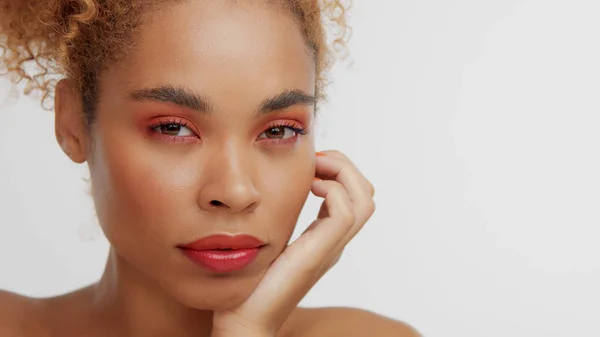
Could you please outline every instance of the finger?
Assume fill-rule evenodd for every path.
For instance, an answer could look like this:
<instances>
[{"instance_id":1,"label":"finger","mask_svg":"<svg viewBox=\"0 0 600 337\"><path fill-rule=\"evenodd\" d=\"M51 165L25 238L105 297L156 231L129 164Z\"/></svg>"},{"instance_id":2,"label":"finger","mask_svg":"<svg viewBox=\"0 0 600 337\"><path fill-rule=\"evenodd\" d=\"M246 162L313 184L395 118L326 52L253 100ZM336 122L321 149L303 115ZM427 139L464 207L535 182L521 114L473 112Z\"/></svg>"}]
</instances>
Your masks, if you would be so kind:
<instances>
[{"instance_id":1,"label":"finger","mask_svg":"<svg viewBox=\"0 0 600 337\"><path fill-rule=\"evenodd\" d=\"M331 214L329 218L320 218L313 222L305 232L312 231L309 235L304 235L294 242L295 248L299 250L303 250L305 252L296 256L312 257L315 264L307 264L305 271L306 273L318 275L318 279L334 265L341 254L348 240L348 236L351 235L352 229L356 221L356 217L349 213L353 212L351 201L345 189L340 183L333 181L322 181L314 184L312 190L314 194L325 198L321 208ZM340 195L334 197L331 196L339 191ZM340 203L333 202L340 196ZM314 235L314 240L309 237Z\"/></svg>"},{"instance_id":2,"label":"finger","mask_svg":"<svg viewBox=\"0 0 600 337\"><path fill-rule=\"evenodd\" d=\"M345 155L338 151L333 150L321 152L326 154L317 158L324 158L317 161L317 170L323 175L329 176L341 182L348 190L353 203L357 220L352 230L348 232L344 239L339 244L338 249L343 249L364 226L375 211L375 204L373 198L374 191L371 185L356 167ZM362 194L359 190L359 185L362 186ZM328 162L325 158L329 158Z\"/></svg>"},{"instance_id":3,"label":"finger","mask_svg":"<svg viewBox=\"0 0 600 337\"><path fill-rule=\"evenodd\" d=\"M341 183L347 191L352 202L357 219L357 225L362 226L374 212L374 202L372 197L366 187L366 178L349 161L337 159L332 157L323 156L316 159L316 168L317 174L320 174L335 177L335 180Z\"/></svg>"},{"instance_id":4,"label":"finger","mask_svg":"<svg viewBox=\"0 0 600 337\"><path fill-rule=\"evenodd\" d=\"M250 297L238 310L244 311L244 315L248 315L257 321L265 320L262 324L276 326L281 323L324 273L335 258L340 252L335 250L351 228L355 222L351 201L344 187L336 181L321 181L314 181L312 190L315 195L323 197L330 216L322 219L317 219L311 229L303 234L284 251L270 267L261 282Z\"/></svg>"},{"instance_id":5,"label":"finger","mask_svg":"<svg viewBox=\"0 0 600 337\"><path fill-rule=\"evenodd\" d=\"M309 227L311 229L306 234L298 238L292 245L297 247L296 249L307 250L301 255L304 257L315 257L313 265L304 261L298 261L304 263L306 267L312 267L318 268L319 262L326 260L326 257L337 253L333 250L352 228L356 220L352 203L346 189L339 182L322 180L323 181L315 181L312 188L312 192L316 195L325 198L323 205L329 214L329 217L315 220Z\"/></svg>"},{"instance_id":6,"label":"finger","mask_svg":"<svg viewBox=\"0 0 600 337\"><path fill-rule=\"evenodd\" d=\"M320 220L321 220L329 216L328 214L327 207L326 203L324 201L321 205L320 211L319 211L318 215L317 220L312 222L303 232L303 234L310 230L314 229L320 222Z\"/></svg>"},{"instance_id":7,"label":"finger","mask_svg":"<svg viewBox=\"0 0 600 337\"><path fill-rule=\"evenodd\" d=\"M323 201L319 210L317 218L322 219L320 218L325 218L329 216L329 214L326 203L324 202Z\"/></svg>"},{"instance_id":8,"label":"finger","mask_svg":"<svg viewBox=\"0 0 600 337\"><path fill-rule=\"evenodd\" d=\"M327 150L319 152L323 154L327 157L334 158L343 162L346 162L353 166L356 171L360 173L360 171L354 162L349 159L346 155L339 151L335 150ZM373 184L363 175L363 178L361 182L364 186L364 187L373 198L375 191Z\"/></svg>"},{"instance_id":9,"label":"finger","mask_svg":"<svg viewBox=\"0 0 600 337\"><path fill-rule=\"evenodd\" d=\"M322 156L318 156L317 158L327 158L332 159L341 163L345 165L349 165L356 172L360 175L359 181L365 190L369 194L373 197L375 192L373 184L363 175L354 162L353 162L347 157L339 151L331 150L329 151L324 151ZM324 172L318 172L323 178L328 179L335 179L336 172Z\"/></svg>"}]
</instances>

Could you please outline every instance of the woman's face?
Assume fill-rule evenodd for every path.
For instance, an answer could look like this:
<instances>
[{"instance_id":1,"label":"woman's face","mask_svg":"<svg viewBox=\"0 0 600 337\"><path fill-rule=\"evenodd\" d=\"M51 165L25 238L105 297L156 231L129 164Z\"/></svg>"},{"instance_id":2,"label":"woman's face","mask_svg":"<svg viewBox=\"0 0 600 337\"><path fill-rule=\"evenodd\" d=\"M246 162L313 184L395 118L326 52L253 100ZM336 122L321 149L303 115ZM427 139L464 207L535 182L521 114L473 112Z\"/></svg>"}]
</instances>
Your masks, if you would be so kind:
<instances>
[{"instance_id":1,"label":"woman's face","mask_svg":"<svg viewBox=\"0 0 600 337\"><path fill-rule=\"evenodd\" d=\"M100 222L107 237L122 260L155 282L182 303L200 309L215 309L233 306L244 300L255 287L270 264L286 246L311 187L315 171L312 129L314 109L313 100L315 81L314 63L297 24L284 8L258 1L188 1L153 12L135 37L135 50L121 62L105 72L100 80L100 100L92 133L94 144L88 160L93 184L93 193ZM251 234L266 243L253 263L240 271L219 274L193 263L178 246L215 234Z\"/></svg>"}]
</instances>

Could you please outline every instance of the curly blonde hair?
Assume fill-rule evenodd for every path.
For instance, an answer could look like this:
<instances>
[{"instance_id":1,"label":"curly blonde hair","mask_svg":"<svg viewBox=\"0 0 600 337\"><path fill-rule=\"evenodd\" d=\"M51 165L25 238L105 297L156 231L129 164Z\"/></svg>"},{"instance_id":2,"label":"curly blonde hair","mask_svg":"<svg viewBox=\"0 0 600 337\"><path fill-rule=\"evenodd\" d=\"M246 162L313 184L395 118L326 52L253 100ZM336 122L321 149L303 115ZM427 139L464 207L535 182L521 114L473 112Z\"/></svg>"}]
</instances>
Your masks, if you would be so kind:
<instances>
[{"instance_id":1,"label":"curly blonde hair","mask_svg":"<svg viewBox=\"0 0 600 337\"><path fill-rule=\"evenodd\" d=\"M91 122L97 98L97 81L99 74L111 64L126 55L131 47L130 39L142 20L143 12L167 0L0 0L0 74L9 75L12 82L17 83L25 81L24 94L41 96L42 107L48 110L52 109L49 99L53 97L54 87L62 75L75 80L81 93L85 117ZM306 41L315 54L317 73L316 93L319 99L325 99L324 88L328 83L327 74L336 56L344 59L347 54L347 44L351 31L346 22L346 16L351 0L276 0L284 3L294 16L300 26ZM183 0L169 0L173 2Z\"/></svg>"}]
</instances>

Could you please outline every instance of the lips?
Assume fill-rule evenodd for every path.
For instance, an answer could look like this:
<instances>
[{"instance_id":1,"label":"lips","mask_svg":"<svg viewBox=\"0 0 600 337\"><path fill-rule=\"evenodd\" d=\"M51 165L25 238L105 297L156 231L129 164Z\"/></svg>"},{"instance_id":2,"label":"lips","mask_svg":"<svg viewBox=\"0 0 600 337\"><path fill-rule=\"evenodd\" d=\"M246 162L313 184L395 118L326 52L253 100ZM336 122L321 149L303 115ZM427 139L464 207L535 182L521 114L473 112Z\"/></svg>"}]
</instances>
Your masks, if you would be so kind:
<instances>
[{"instance_id":1,"label":"lips","mask_svg":"<svg viewBox=\"0 0 600 337\"><path fill-rule=\"evenodd\" d=\"M234 236L226 235L213 235L188 244L178 246L188 258L197 264L214 272L221 273L227 273L242 270L253 262L257 257L265 243L255 237L247 235L238 235Z\"/></svg>"}]
</instances>

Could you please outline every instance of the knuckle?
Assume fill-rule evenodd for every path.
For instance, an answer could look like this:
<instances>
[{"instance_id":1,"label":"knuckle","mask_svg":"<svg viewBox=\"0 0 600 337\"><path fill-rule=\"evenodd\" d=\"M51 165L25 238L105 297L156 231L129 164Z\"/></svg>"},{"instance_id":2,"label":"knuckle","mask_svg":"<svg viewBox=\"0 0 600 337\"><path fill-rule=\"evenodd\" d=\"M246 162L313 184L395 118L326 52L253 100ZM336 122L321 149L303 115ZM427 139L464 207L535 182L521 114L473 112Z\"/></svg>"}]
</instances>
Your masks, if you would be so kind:
<instances>
[{"instance_id":1,"label":"knuckle","mask_svg":"<svg viewBox=\"0 0 600 337\"><path fill-rule=\"evenodd\" d=\"M370 182L368 182L368 185L369 191L372 197L373 195L374 197L375 191L374 185Z\"/></svg>"},{"instance_id":2,"label":"knuckle","mask_svg":"<svg viewBox=\"0 0 600 337\"><path fill-rule=\"evenodd\" d=\"M330 193L340 201L342 202L339 206L338 214L337 218L344 223L350 225L354 224L356 220L356 216L352 208L352 205L348 197L342 197L348 194L344 186L340 183L336 181L330 181L331 185Z\"/></svg>"},{"instance_id":3,"label":"knuckle","mask_svg":"<svg viewBox=\"0 0 600 337\"><path fill-rule=\"evenodd\" d=\"M329 182L331 186L331 190L330 191L337 194L339 193L340 195L343 193L347 193L345 187L338 181L334 180L330 180L327 182Z\"/></svg>"},{"instance_id":4,"label":"knuckle","mask_svg":"<svg viewBox=\"0 0 600 337\"><path fill-rule=\"evenodd\" d=\"M370 216L371 215L375 212L376 208L375 202L371 200L371 201L367 203L363 206L364 208L364 212Z\"/></svg>"},{"instance_id":5,"label":"knuckle","mask_svg":"<svg viewBox=\"0 0 600 337\"><path fill-rule=\"evenodd\" d=\"M339 157L345 156L338 150L334 150L336 149L327 151L328 154Z\"/></svg>"},{"instance_id":6,"label":"knuckle","mask_svg":"<svg viewBox=\"0 0 600 337\"><path fill-rule=\"evenodd\" d=\"M345 154L338 150L329 150L331 151L327 151L327 155L338 159L343 161L344 162L351 162L349 158Z\"/></svg>"}]
</instances>

